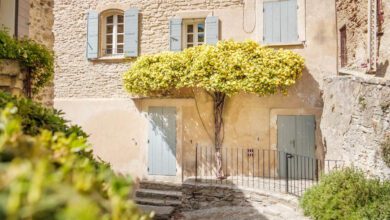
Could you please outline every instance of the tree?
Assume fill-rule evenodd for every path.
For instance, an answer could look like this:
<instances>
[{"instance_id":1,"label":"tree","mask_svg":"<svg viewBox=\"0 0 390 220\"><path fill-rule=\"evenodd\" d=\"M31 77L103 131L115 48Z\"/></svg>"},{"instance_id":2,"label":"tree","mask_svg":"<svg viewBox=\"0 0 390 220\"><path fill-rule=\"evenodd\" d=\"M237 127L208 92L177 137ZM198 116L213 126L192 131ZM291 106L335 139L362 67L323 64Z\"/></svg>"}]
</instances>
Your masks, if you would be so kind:
<instances>
[{"instance_id":1,"label":"tree","mask_svg":"<svg viewBox=\"0 0 390 220\"><path fill-rule=\"evenodd\" d=\"M216 45L204 45L187 49L181 52L165 52L154 55L147 55L138 59L133 65L124 75L124 84L127 91L132 94L136 94L154 96L168 95L175 90L185 88L199 88L203 89L213 98L214 104L214 137L217 167L217 178L224 178L222 167L222 158L221 149L223 142L223 112L226 100L226 97L232 96L240 92L255 94L261 96L271 95L280 92L285 94L290 86L295 84L297 79L301 76L304 66L304 61L302 57L288 50L275 50L271 48L261 46L257 43L253 41L237 42L231 40L227 41L221 41Z\"/></svg>"}]
</instances>

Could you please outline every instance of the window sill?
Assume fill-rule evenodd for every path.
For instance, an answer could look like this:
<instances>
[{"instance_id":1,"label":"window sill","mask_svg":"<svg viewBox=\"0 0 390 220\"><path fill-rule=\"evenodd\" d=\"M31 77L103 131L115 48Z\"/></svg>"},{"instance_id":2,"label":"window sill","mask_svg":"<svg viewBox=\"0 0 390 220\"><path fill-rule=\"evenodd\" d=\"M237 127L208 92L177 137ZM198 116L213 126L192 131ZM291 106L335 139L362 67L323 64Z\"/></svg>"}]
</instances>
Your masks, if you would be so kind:
<instances>
[{"instance_id":1,"label":"window sill","mask_svg":"<svg viewBox=\"0 0 390 220\"><path fill-rule=\"evenodd\" d=\"M265 46L272 47L276 47L291 46L304 46L305 42L303 41L298 41L298 42L282 43L272 43L262 44Z\"/></svg>"},{"instance_id":2,"label":"window sill","mask_svg":"<svg viewBox=\"0 0 390 220\"><path fill-rule=\"evenodd\" d=\"M98 61L105 62L118 62L127 60L131 59L131 57L119 56L102 56L104 57L100 57L96 59L92 60L93 61L100 62Z\"/></svg>"},{"instance_id":3,"label":"window sill","mask_svg":"<svg viewBox=\"0 0 390 220\"><path fill-rule=\"evenodd\" d=\"M339 71L339 75L347 75L362 76L363 74L363 77L366 73L362 71L351 69L350 69L343 67L344 68L340 68Z\"/></svg>"}]
</instances>

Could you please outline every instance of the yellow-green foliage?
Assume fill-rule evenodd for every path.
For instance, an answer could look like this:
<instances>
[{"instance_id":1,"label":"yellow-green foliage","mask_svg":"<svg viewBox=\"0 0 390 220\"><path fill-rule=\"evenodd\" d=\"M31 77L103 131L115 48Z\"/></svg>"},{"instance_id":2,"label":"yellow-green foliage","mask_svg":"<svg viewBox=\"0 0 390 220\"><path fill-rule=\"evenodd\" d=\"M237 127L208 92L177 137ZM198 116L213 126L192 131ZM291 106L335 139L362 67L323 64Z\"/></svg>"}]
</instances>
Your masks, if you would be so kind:
<instances>
[{"instance_id":1,"label":"yellow-green foliage","mask_svg":"<svg viewBox=\"0 0 390 220\"><path fill-rule=\"evenodd\" d=\"M139 58L133 65L131 69L124 74L124 84L127 91L133 94L149 95L154 94L165 94L175 89L186 88L202 88L210 92L221 92L229 95L233 95L239 92L254 93L254 94L263 95L273 94L279 91L286 92L288 87L294 84L301 75L304 67L304 59L296 53L286 50L275 50L271 48L261 46L257 43L253 41L237 42L231 41L220 41L216 46L206 45L187 49L181 52L166 52L154 55L149 55Z\"/></svg>"},{"instance_id":2,"label":"yellow-green foliage","mask_svg":"<svg viewBox=\"0 0 390 220\"><path fill-rule=\"evenodd\" d=\"M0 219L8 219L71 220L99 220L122 220L149 219L140 214L135 205L129 198L131 187L130 179L115 174L108 165L95 160L91 155L91 150L85 139L74 134L68 137L62 133L53 133L49 131L43 131L36 136L30 136L23 133L20 121L15 115L16 108L8 107L0 113Z\"/></svg>"}]
</instances>

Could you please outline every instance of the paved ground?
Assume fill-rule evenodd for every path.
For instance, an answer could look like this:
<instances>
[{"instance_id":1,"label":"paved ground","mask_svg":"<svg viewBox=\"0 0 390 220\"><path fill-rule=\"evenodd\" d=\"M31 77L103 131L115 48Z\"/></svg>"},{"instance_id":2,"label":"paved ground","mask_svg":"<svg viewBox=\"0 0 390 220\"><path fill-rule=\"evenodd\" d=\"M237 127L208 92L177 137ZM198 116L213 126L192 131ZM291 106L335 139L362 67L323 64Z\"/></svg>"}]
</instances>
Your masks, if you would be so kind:
<instances>
[{"instance_id":1,"label":"paved ground","mask_svg":"<svg viewBox=\"0 0 390 220\"><path fill-rule=\"evenodd\" d=\"M253 207L220 207L194 211L182 213L177 219L190 220L287 220L301 220L308 219L298 212L290 207L286 206L282 204L274 204L269 206L252 208Z\"/></svg>"}]
</instances>

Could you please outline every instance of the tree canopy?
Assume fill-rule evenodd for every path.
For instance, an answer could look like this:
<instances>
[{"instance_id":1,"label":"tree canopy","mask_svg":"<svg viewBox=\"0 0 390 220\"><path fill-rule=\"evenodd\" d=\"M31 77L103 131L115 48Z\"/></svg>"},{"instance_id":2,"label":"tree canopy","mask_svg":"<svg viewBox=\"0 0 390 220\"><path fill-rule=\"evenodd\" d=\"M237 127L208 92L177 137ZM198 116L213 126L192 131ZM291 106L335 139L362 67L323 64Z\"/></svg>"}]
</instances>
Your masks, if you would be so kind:
<instances>
[{"instance_id":1,"label":"tree canopy","mask_svg":"<svg viewBox=\"0 0 390 220\"><path fill-rule=\"evenodd\" d=\"M239 92L251 93L259 95L267 95L276 93L280 91L285 93L290 86L294 84L301 75L304 67L304 59L299 55L291 51L282 49L276 50L272 48L262 46L253 41L237 42L231 40L227 41L221 41L216 45L204 45L187 49L181 52L164 52L157 54L140 57L124 75L124 83L126 90L132 94L147 95L162 94L166 94L175 89L188 88L202 88L211 93L216 92L225 94L229 96L233 95Z\"/></svg>"}]
</instances>

